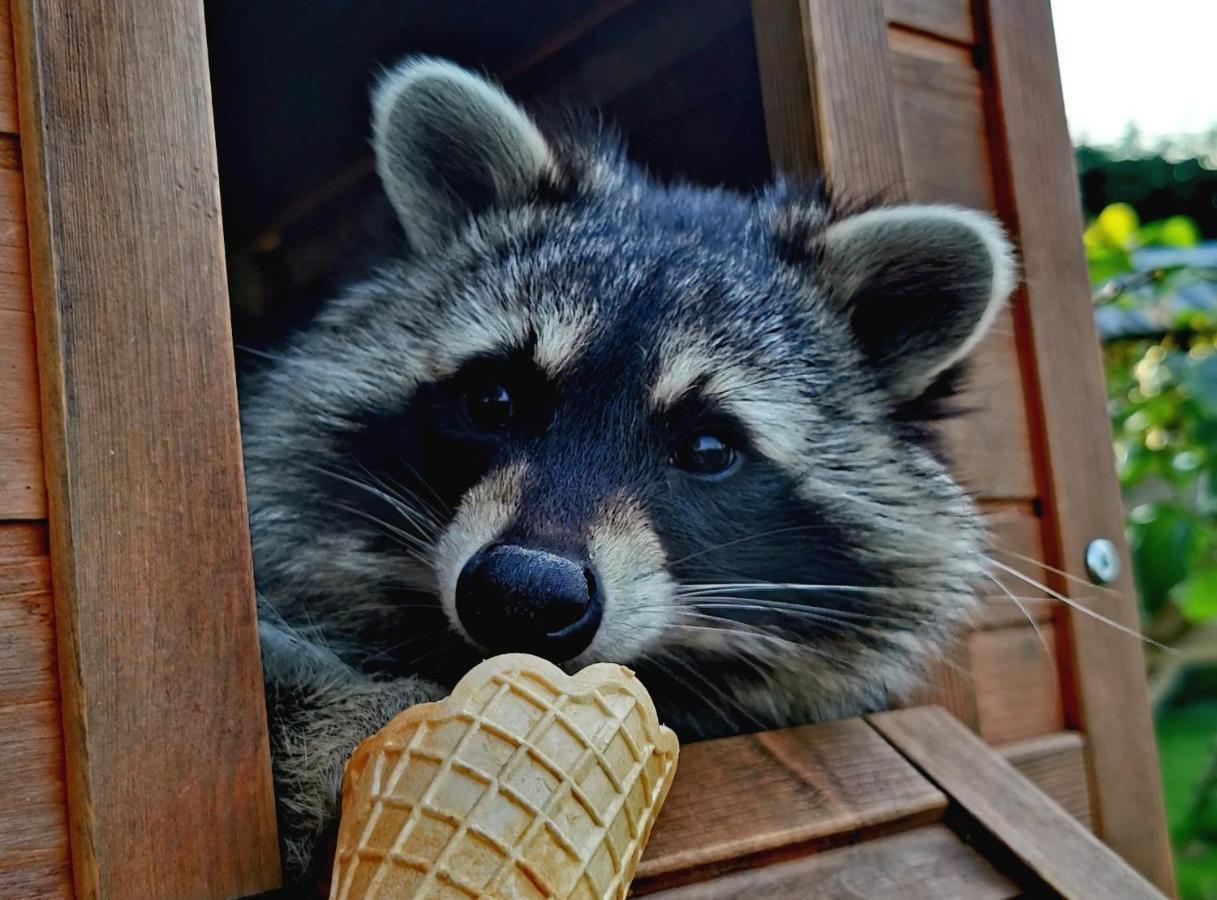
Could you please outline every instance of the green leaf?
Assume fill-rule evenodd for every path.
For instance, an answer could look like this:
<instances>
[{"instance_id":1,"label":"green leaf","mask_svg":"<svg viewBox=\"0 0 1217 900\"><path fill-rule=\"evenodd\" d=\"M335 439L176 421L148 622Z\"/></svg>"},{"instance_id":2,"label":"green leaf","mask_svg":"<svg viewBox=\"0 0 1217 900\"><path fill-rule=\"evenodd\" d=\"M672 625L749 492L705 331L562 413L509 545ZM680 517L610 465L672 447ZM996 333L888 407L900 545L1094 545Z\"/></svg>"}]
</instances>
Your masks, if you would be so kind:
<instances>
[{"instance_id":1,"label":"green leaf","mask_svg":"<svg viewBox=\"0 0 1217 900\"><path fill-rule=\"evenodd\" d=\"M1101 230L1111 243L1119 247L1126 247L1135 235L1140 224L1138 215L1133 207L1126 203L1113 203L1106 207L1097 218L1096 223Z\"/></svg>"},{"instance_id":2,"label":"green leaf","mask_svg":"<svg viewBox=\"0 0 1217 900\"><path fill-rule=\"evenodd\" d=\"M1179 586L1176 592L1176 603L1184 617L1195 623L1202 623L1217 619L1217 566L1196 571Z\"/></svg>"},{"instance_id":3,"label":"green leaf","mask_svg":"<svg viewBox=\"0 0 1217 900\"><path fill-rule=\"evenodd\" d=\"M1157 237L1159 243L1166 246L1179 247L1190 247L1196 245L1199 239L1199 231L1194 220L1188 216L1176 215L1168 218L1161 223L1161 229Z\"/></svg>"},{"instance_id":4,"label":"green leaf","mask_svg":"<svg viewBox=\"0 0 1217 900\"><path fill-rule=\"evenodd\" d=\"M1186 511L1172 504L1157 504L1135 508L1129 518L1129 529L1134 571L1144 605L1150 611L1156 610L1167 598L1172 589L1186 579L1198 546L1199 532L1193 519Z\"/></svg>"}]
</instances>

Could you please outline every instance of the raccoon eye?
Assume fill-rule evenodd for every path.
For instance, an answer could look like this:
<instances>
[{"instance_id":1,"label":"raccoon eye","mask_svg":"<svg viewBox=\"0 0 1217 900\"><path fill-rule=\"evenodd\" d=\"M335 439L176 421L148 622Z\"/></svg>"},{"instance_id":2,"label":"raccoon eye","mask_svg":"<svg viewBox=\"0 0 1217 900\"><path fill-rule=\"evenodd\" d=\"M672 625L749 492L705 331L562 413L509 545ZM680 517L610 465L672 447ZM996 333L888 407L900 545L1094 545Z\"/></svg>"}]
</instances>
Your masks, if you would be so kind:
<instances>
[{"instance_id":1,"label":"raccoon eye","mask_svg":"<svg viewBox=\"0 0 1217 900\"><path fill-rule=\"evenodd\" d=\"M514 412L513 402L509 393L503 385L496 383L485 383L474 386L464 394L464 404L468 418L475 427L485 430L493 430L501 428L509 422Z\"/></svg>"},{"instance_id":2,"label":"raccoon eye","mask_svg":"<svg viewBox=\"0 0 1217 900\"><path fill-rule=\"evenodd\" d=\"M707 478L723 478L734 472L739 457L735 449L718 436L711 433L701 433L690 438L677 448L672 457L672 464L694 475Z\"/></svg>"}]
</instances>

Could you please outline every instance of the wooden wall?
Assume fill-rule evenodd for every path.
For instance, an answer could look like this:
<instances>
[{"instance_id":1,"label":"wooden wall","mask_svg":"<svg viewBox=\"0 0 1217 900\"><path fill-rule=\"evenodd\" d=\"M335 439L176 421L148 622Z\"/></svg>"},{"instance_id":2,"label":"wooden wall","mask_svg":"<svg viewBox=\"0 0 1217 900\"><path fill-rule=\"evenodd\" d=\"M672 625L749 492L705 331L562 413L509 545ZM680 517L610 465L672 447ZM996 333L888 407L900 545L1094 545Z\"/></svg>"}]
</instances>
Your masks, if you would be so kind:
<instances>
[{"instance_id":1,"label":"wooden wall","mask_svg":"<svg viewBox=\"0 0 1217 900\"><path fill-rule=\"evenodd\" d=\"M992 530L993 581L982 590L980 613L927 689L907 702L942 704L1067 805L1079 810L1118 851L1161 887L1172 880L1140 644L1136 638L1052 598L1052 591L1134 630L1138 620L1125 554L1125 576L1108 590L1087 584L1082 559L1088 540L1103 537L1122 545L1122 518L1106 420L1105 394L1082 250L1080 205L1065 121L1049 4L1040 0L752 0L771 154L786 170L823 170L852 192L898 200L956 203L992 211L1003 220L1020 250L1024 283L975 356L972 382L962 401L972 411L948 424L945 435L960 479L978 498Z\"/></svg>"},{"instance_id":2,"label":"wooden wall","mask_svg":"<svg viewBox=\"0 0 1217 900\"><path fill-rule=\"evenodd\" d=\"M72 896L64 779L63 744L47 532L39 392L13 48L13 37L8 2L0 2L0 374L0 634L0 895L4 897Z\"/></svg>"}]
</instances>

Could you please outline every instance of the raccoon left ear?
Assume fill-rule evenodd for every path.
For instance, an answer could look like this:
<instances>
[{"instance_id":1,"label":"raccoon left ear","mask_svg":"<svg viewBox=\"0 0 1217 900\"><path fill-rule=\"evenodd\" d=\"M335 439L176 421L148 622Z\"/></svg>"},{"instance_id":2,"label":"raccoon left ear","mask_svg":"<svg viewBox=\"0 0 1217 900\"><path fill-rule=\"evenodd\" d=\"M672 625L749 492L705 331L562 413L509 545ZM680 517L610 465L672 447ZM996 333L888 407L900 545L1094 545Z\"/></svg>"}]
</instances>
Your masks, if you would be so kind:
<instances>
[{"instance_id":1,"label":"raccoon left ear","mask_svg":"<svg viewBox=\"0 0 1217 900\"><path fill-rule=\"evenodd\" d=\"M900 401L916 398L926 391L941 373L964 357L983 337L1015 285L1015 264L1011 247L999 223L985 214L953 206L909 206L873 209L833 223L822 233L819 244L823 283L835 303L848 315L853 335L893 395Z\"/></svg>"},{"instance_id":2,"label":"raccoon left ear","mask_svg":"<svg viewBox=\"0 0 1217 900\"><path fill-rule=\"evenodd\" d=\"M527 201L554 169L550 148L531 118L494 83L453 63L430 57L410 57L383 76L373 90L373 143L377 172L412 245L421 251L440 248L466 220L492 207L504 208Z\"/></svg>"}]
</instances>

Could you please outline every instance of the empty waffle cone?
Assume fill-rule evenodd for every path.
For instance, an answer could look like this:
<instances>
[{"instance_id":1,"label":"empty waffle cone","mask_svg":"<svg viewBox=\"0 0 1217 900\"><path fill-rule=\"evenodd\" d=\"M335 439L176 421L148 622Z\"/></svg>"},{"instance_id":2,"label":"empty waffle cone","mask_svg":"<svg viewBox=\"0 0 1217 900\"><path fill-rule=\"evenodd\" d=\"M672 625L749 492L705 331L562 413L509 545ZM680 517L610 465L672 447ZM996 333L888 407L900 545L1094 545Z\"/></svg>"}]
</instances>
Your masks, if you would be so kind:
<instances>
[{"instance_id":1,"label":"empty waffle cone","mask_svg":"<svg viewBox=\"0 0 1217 900\"><path fill-rule=\"evenodd\" d=\"M659 724L651 698L629 668L597 663L570 677L545 659L510 653L487 660L466 675L446 700L411 707L358 747L346 767L331 899L420 897L455 898L625 898L642 851L674 776L679 747L674 733Z\"/></svg>"}]
</instances>

